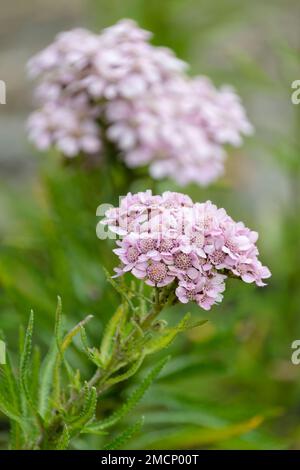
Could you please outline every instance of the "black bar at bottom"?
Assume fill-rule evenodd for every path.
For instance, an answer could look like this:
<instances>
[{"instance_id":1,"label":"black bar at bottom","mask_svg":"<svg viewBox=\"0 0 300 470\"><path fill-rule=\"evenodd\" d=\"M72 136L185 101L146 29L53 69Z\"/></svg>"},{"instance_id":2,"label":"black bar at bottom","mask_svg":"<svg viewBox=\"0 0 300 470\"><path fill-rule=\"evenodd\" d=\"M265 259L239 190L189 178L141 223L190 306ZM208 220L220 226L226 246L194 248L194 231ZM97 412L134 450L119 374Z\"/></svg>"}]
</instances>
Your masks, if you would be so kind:
<instances>
[{"instance_id":1,"label":"black bar at bottom","mask_svg":"<svg viewBox=\"0 0 300 470\"><path fill-rule=\"evenodd\" d=\"M72 451L0 451L0 456L1 468L4 468L5 463L13 463L33 466L36 462L39 466L45 462L49 464L61 463L69 465L73 463L82 464L87 468L87 465L91 464L101 468L120 466L124 468L138 468L146 465L150 467L163 466L178 465L194 467L194 466L214 463L223 465L227 463L241 465L255 463L270 465L273 459L277 464L282 463L285 467L289 464L300 463L300 451L233 451L177 450L149 451L145 450L119 451Z\"/></svg>"}]
</instances>

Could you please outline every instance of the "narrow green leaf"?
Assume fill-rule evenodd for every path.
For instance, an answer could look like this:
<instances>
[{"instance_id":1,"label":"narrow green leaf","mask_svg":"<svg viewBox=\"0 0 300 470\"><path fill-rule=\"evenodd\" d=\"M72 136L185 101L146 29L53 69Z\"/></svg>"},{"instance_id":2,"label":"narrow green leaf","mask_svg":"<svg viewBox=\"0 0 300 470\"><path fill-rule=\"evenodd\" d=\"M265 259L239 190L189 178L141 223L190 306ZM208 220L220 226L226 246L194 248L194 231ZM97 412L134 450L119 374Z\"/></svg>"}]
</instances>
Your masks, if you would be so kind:
<instances>
[{"instance_id":1,"label":"narrow green leaf","mask_svg":"<svg viewBox=\"0 0 300 470\"><path fill-rule=\"evenodd\" d=\"M159 351L169 346L175 338L177 334L187 329L189 320L190 319L190 315L188 312L178 324L177 326L170 328L166 328L159 333L154 336L144 344L144 352L146 355L154 353Z\"/></svg>"},{"instance_id":2,"label":"narrow green leaf","mask_svg":"<svg viewBox=\"0 0 300 470\"><path fill-rule=\"evenodd\" d=\"M127 371L121 374L111 378L107 381L107 384L112 385L120 382L126 380L132 376L138 371L142 364L144 359L144 355L141 355L128 369Z\"/></svg>"},{"instance_id":3,"label":"narrow green leaf","mask_svg":"<svg viewBox=\"0 0 300 470\"><path fill-rule=\"evenodd\" d=\"M53 385L54 369L58 353L57 348L56 342L53 341L48 353L42 364L41 371L40 382L39 405L38 409L42 417L46 419L47 413L49 412L50 404L50 398Z\"/></svg>"},{"instance_id":4,"label":"narrow green leaf","mask_svg":"<svg viewBox=\"0 0 300 470\"><path fill-rule=\"evenodd\" d=\"M60 296L58 296L57 299L57 305L55 319L55 326L54 330L55 332L55 336L58 348L60 349L62 340L62 302Z\"/></svg>"},{"instance_id":5,"label":"narrow green leaf","mask_svg":"<svg viewBox=\"0 0 300 470\"><path fill-rule=\"evenodd\" d=\"M82 388L82 385L80 371L78 368L74 373L73 376L71 380L71 384L74 390L78 391L79 393Z\"/></svg>"},{"instance_id":6,"label":"narrow green leaf","mask_svg":"<svg viewBox=\"0 0 300 470\"><path fill-rule=\"evenodd\" d=\"M22 353L24 348L25 334L24 326L22 325L20 325L19 330L19 351L20 357Z\"/></svg>"},{"instance_id":7,"label":"narrow green leaf","mask_svg":"<svg viewBox=\"0 0 300 470\"><path fill-rule=\"evenodd\" d=\"M26 401L33 414L37 425L40 429L43 425L43 421L41 416L38 410L38 405L35 403L31 393L32 373L31 352L32 354L32 340L34 321L34 315L32 310L31 312L29 321L24 340L24 345L20 360L20 371L19 373L20 387L23 392L25 398L22 402L24 407L24 412L27 413L27 407L25 401Z\"/></svg>"},{"instance_id":8,"label":"narrow green leaf","mask_svg":"<svg viewBox=\"0 0 300 470\"><path fill-rule=\"evenodd\" d=\"M14 409L4 396L0 393L0 411L6 416L10 419L15 421L21 424L22 422L22 417L16 413L15 409Z\"/></svg>"},{"instance_id":9,"label":"narrow green leaf","mask_svg":"<svg viewBox=\"0 0 300 470\"><path fill-rule=\"evenodd\" d=\"M60 408L61 402L60 404L61 396L61 367L63 363L68 371L68 365L64 359L64 354L67 349L71 343L74 337L80 332L82 327L89 321L94 317L90 315L80 322L66 334L60 345L54 368L53 383L53 401L56 407Z\"/></svg>"},{"instance_id":10,"label":"narrow green leaf","mask_svg":"<svg viewBox=\"0 0 300 470\"><path fill-rule=\"evenodd\" d=\"M201 320L190 323L188 323L184 329L186 330L191 329L202 326L208 322L208 320L204 319L205 320Z\"/></svg>"},{"instance_id":11,"label":"narrow green leaf","mask_svg":"<svg viewBox=\"0 0 300 470\"><path fill-rule=\"evenodd\" d=\"M40 383L39 382L41 366L41 362L40 351L38 347L35 347L33 353L31 367L31 371L30 390L31 396L36 408L38 408L39 392L39 387Z\"/></svg>"},{"instance_id":12,"label":"narrow green leaf","mask_svg":"<svg viewBox=\"0 0 300 470\"><path fill-rule=\"evenodd\" d=\"M95 387L90 387L86 382L84 393L84 403L79 415L69 420L67 417L67 419L69 424L70 434L76 430L80 430L91 421L94 417L96 409L97 401L97 392Z\"/></svg>"},{"instance_id":13,"label":"narrow green leaf","mask_svg":"<svg viewBox=\"0 0 300 470\"><path fill-rule=\"evenodd\" d=\"M205 448L245 434L252 431L262 424L264 419L263 416L257 415L246 421L227 425L226 426L215 429L204 428L199 426L182 426L173 432L163 430L157 432L153 439L150 439L147 443L143 442L143 449L194 449Z\"/></svg>"},{"instance_id":14,"label":"narrow green leaf","mask_svg":"<svg viewBox=\"0 0 300 470\"><path fill-rule=\"evenodd\" d=\"M20 363L20 377L22 384L26 383L27 377L27 375L30 369L30 362L32 347L32 338L34 322L34 316L33 311L31 311L29 321L24 340L24 344L23 349L21 356Z\"/></svg>"},{"instance_id":15,"label":"narrow green leaf","mask_svg":"<svg viewBox=\"0 0 300 470\"><path fill-rule=\"evenodd\" d=\"M105 449L103 450L114 450L122 448L124 448L124 445L136 434L140 431L142 427L144 422L144 418L143 417L131 426L127 427L124 431L111 442L103 448Z\"/></svg>"},{"instance_id":16,"label":"narrow green leaf","mask_svg":"<svg viewBox=\"0 0 300 470\"><path fill-rule=\"evenodd\" d=\"M29 376L31 372L31 362L32 344L32 340L34 321L34 314L31 310L29 321L24 340L24 345L20 360L20 386L24 393L26 400L32 409L34 410L35 408L30 391Z\"/></svg>"},{"instance_id":17,"label":"narrow green leaf","mask_svg":"<svg viewBox=\"0 0 300 470\"><path fill-rule=\"evenodd\" d=\"M85 328L83 327L85 326L81 326L80 332L81 334L81 339L85 352L89 355L90 348L89 345Z\"/></svg>"},{"instance_id":18,"label":"narrow green leaf","mask_svg":"<svg viewBox=\"0 0 300 470\"><path fill-rule=\"evenodd\" d=\"M5 365L1 366L0 373L0 411L6 416L10 419L22 425L22 417L20 395L19 386L12 368L9 355L7 353L7 360Z\"/></svg>"},{"instance_id":19,"label":"narrow green leaf","mask_svg":"<svg viewBox=\"0 0 300 470\"><path fill-rule=\"evenodd\" d=\"M62 433L60 437L57 442L56 447L55 445L56 450L65 450L68 448L70 440L70 436L69 431L67 425L65 425Z\"/></svg>"},{"instance_id":20,"label":"narrow green leaf","mask_svg":"<svg viewBox=\"0 0 300 470\"><path fill-rule=\"evenodd\" d=\"M138 403L142 398L153 382L159 374L169 359L169 356L159 361L151 370L148 374L142 381L132 394L119 410L114 413L108 418L98 423L89 426L85 432L98 432L103 430L114 425L129 413Z\"/></svg>"},{"instance_id":21,"label":"narrow green leaf","mask_svg":"<svg viewBox=\"0 0 300 470\"><path fill-rule=\"evenodd\" d=\"M10 429L9 446L9 450L18 450L22 449L23 440L22 429L18 422L14 421L13 420L10 424Z\"/></svg>"},{"instance_id":22,"label":"narrow green leaf","mask_svg":"<svg viewBox=\"0 0 300 470\"><path fill-rule=\"evenodd\" d=\"M90 360L92 362L100 368L104 367L99 357L99 352L95 349L97 348L90 348L88 342L87 335L84 327L82 325L81 328L81 339L84 350L85 353Z\"/></svg>"},{"instance_id":23,"label":"narrow green leaf","mask_svg":"<svg viewBox=\"0 0 300 470\"><path fill-rule=\"evenodd\" d=\"M127 310L124 304L121 304L115 313L111 318L106 327L101 344L100 349L100 359L104 367L106 367L110 361L111 355L116 345L116 338L118 333L122 327L124 320L125 322Z\"/></svg>"},{"instance_id":24,"label":"narrow green leaf","mask_svg":"<svg viewBox=\"0 0 300 470\"><path fill-rule=\"evenodd\" d=\"M61 347L61 350L62 354L65 352L68 347L75 336L81 331L81 327L82 327L88 323L93 317L93 315L88 315L85 319L80 322L64 337Z\"/></svg>"},{"instance_id":25,"label":"narrow green leaf","mask_svg":"<svg viewBox=\"0 0 300 470\"><path fill-rule=\"evenodd\" d=\"M6 364L1 366L0 371L0 390L1 394L5 396L6 398L11 404L16 411L17 415L21 412L20 403L21 405L20 398L20 394L19 385L11 364L10 357L7 352L6 359Z\"/></svg>"}]
</instances>

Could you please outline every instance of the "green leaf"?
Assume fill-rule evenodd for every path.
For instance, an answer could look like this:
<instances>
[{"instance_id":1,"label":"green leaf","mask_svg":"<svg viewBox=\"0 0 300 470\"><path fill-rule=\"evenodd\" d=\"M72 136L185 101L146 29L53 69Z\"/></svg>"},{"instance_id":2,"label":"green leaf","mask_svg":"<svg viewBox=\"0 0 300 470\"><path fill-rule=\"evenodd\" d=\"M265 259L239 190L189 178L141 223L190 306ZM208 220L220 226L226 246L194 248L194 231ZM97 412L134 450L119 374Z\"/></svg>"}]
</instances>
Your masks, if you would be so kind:
<instances>
[{"instance_id":1,"label":"green leaf","mask_svg":"<svg viewBox=\"0 0 300 470\"><path fill-rule=\"evenodd\" d=\"M81 339L85 354L86 354L90 361L96 365L98 367L102 369L103 365L99 357L99 353L97 349L95 348L90 348L88 342L87 335L84 327L82 325L81 328Z\"/></svg>"},{"instance_id":2,"label":"green leaf","mask_svg":"<svg viewBox=\"0 0 300 470\"><path fill-rule=\"evenodd\" d=\"M7 354L6 360L6 364L1 366L0 371L0 393L5 396L8 402L9 401L18 414L21 412L20 403L21 405L20 398L20 392L18 383L14 373L10 359L9 354Z\"/></svg>"},{"instance_id":3,"label":"green leaf","mask_svg":"<svg viewBox=\"0 0 300 470\"><path fill-rule=\"evenodd\" d=\"M82 344L84 348L84 350L88 356L89 358L90 356L90 351L91 349L88 342L86 331L84 327L85 326L81 326L81 327L80 331ZM92 355L91 356L92 358Z\"/></svg>"},{"instance_id":4,"label":"green leaf","mask_svg":"<svg viewBox=\"0 0 300 470\"><path fill-rule=\"evenodd\" d=\"M114 425L130 412L138 403L142 398L153 382L159 374L169 359L169 356L159 361L151 370L148 374L142 381L129 398L122 406L121 408L114 413L108 418L100 422L85 428L84 432L92 433L94 432L96 433Z\"/></svg>"},{"instance_id":5,"label":"green leaf","mask_svg":"<svg viewBox=\"0 0 300 470\"><path fill-rule=\"evenodd\" d=\"M144 418L143 417L131 426L127 427L124 431L111 442L103 448L105 449L103 450L113 450L123 448L126 443L136 434L140 431L142 427L144 422Z\"/></svg>"},{"instance_id":6,"label":"green leaf","mask_svg":"<svg viewBox=\"0 0 300 470\"><path fill-rule=\"evenodd\" d=\"M22 422L21 404L20 399L20 393L18 383L13 372L9 356L7 353L7 361L5 365L1 366L0 373L0 411L10 419L21 424Z\"/></svg>"},{"instance_id":7,"label":"green leaf","mask_svg":"<svg viewBox=\"0 0 300 470\"><path fill-rule=\"evenodd\" d=\"M205 448L238 436L241 436L257 428L263 421L263 417L258 415L246 421L227 425L217 429L210 429L197 426L193 426L181 427L178 431L171 432L168 430L157 431L153 439L149 439L146 437L147 442L142 443L143 449L182 449Z\"/></svg>"},{"instance_id":8,"label":"green leaf","mask_svg":"<svg viewBox=\"0 0 300 470\"><path fill-rule=\"evenodd\" d=\"M112 385L120 382L126 380L132 376L138 371L142 364L145 356L141 355L127 370L127 371L119 375L117 375L107 380L107 385Z\"/></svg>"},{"instance_id":9,"label":"green leaf","mask_svg":"<svg viewBox=\"0 0 300 470\"><path fill-rule=\"evenodd\" d=\"M0 393L0 411L6 416L10 419L20 423L21 425L22 421L22 417L18 414L17 415L16 411L9 401L7 401L6 396L5 398L1 392Z\"/></svg>"},{"instance_id":10,"label":"green leaf","mask_svg":"<svg viewBox=\"0 0 300 470\"><path fill-rule=\"evenodd\" d=\"M187 330L196 328L202 326L208 322L208 320L204 319L206 320L201 320L190 323L188 323L184 329Z\"/></svg>"},{"instance_id":11,"label":"green leaf","mask_svg":"<svg viewBox=\"0 0 300 470\"><path fill-rule=\"evenodd\" d=\"M75 336L80 332L82 327L88 323L93 317L93 315L88 315L85 319L81 321L64 337L61 347L61 353L63 354L67 349Z\"/></svg>"},{"instance_id":12,"label":"green leaf","mask_svg":"<svg viewBox=\"0 0 300 470\"><path fill-rule=\"evenodd\" d=\"M20 395L19 386L13 371L9 356L7 353L6 364L1 366L0 373L0 411L10 419L19 423L22 423L21 408Z\"/></svg>"},{"instance_id":13,"label":"green leaf","mask_svg":"<svg viewBox=\"0 0 300 470\"><path fill-rule=\"evenodd\" d=\"M10 427L9 449L10 450L18 450L22 448L23 438L22 429L18 422L14 421L12 421Z\"/></svg>"},{"instance_id":14,"label":"green leaf","mask_svg":"<svg viewBox=\"0 0 300 470\"><path fill-rule=\"evenodd\" d=\"M190 318L190 314L188 312L178 324L177 326L170 328L165 328L159 333L154 336L144 344L144 351L145 355L151 354L159 351L169 346L178 334L188 328L188 323Z\"/></svg>"},{"instance_id":15,"label":"green leaf","mask_svg":"<svg viewBox=\"0 0 300 470\"><path fill-rule=\"evenodd\" d=\"M10 361L9 355L7 353L7 359L5 365L1 366L0 389L0 411L6 416L17 423L22 424L23 420L22 416L20 394L19 385L15 377Z\"/></svg>"},{"instance_id":16,"label":"green leaf","mask_svg":"<svg viewBox=\"0 0 300 470\"><path fill-rule=\"evenodd\" d=\"M25 335L23 349L20 360L20 385L26 399L26 400L32 409L36 409L35 408L30 391L29 376L31 372L31 362L32 344L32 340L34 321L34 315L33 311L31 311L27 329Z\"/></svg>"},{"instance_id":17,"label":"green leaf","mask_svg":"<svg viewBox=\"0 0 300 470\"><path fill-rule=\"evenodd\" d=\"M19 351L20 357L22 353L24 348L25 334L24 326L22 325L20 325L19 330Z\"/></svg>"},{"instance_id":18,"label":"green leaf","mask_svg":"<svg viewBox=\"0 0 300 470\"><path fill-rule=\"evenodd\" d=\"M60 407L61 391L61 366L64 360L64 354L66 350L67 350L73 339L81 330L81 328L93 318L93 315L88 315L85 319L81 321L73 328L66 334L59 346L59 351L57 356L55 365L54 370L53 381L54 397L53 395L54 402L56 407ZM66 368L68 369L67 363L65 363Z\"/></svg>"},{"instance_id":19,"label":"green leaf","mask_svg":"<svg viewBox=\"0 0 300 470\"><path fill-rule=\"evenodd\" d=\"M56 343L57 342L53 341L48 353L42 364L41 371L40 383L39 404L38 408L40 413L42 417L46 419L50 406L50 397L53 385L54 370L58 352Z\"/></svg>"},{"instance_id":20,"label":"green leaf","mask_svg":"<svg viewBox=\"0 0 300 470\"><path fill-rule=\"evenodd\" d=\"M73 375L71 383L74 390L76 390L78 392L82 389L82 385L80 371L78 368Z\"/></svg>"},{"instance_id":21,"label":"green leaf","mask_svg":"<svg viewBox=\"0 0 300 470\"><path fill-rule=\"evenodd\" d=\"M30 362L32 347L32 338L34 322L34 315L33 311L31 311L29 321L24 340L23 349L21 356L20 363L20 375L21 381L26 383L27 375L30 369Z\"/></svg>"},{"instance_id":22,"label":"green leaf","mask_svg":"<svg viewBox=\"0 0 300 470\"><path fill-rule=\"evenodd\" d=\"M63 431L56 444L56 447L55 445L56 450L65 450L68 448L70 440L70 436L69 432L68 427L69 426L65 425Z\"/></svg>"},{"instance_id":23,"label":"green leaf","mask_svg":"<svg viewBox=\"0 0 300 470\"><path fill-rule=\"evenodd\" d=\"M41 367L41 362L40 351L38 347L35 347L33 353L31 365L30 389L31 397L32 395L32 400L35 405L36 408L38 408L39 395L39 391L40 381L39 382Z\"/></svg>"},{"instance_id":24,"label":"green leaf","mask_svg":"<svg viewBox=\"0 0 300 470\"><path fill-rule=\"evenodd\" d=\"M60 349L62 340L62 302L60 296L58 296L57 299L57 305L55 319L55 326L54 328L56 341L57 343L58 349Z\"/></svg>"},{"instance_id":25,"label":"green leaf","mask_svg":"<svg viewBox=\"0 0 300 470\"><path fill-rule=\"evenodd\" d=\"M125 321L127 312L127 307L122 303L117 310L108 323L105 330L101 344L100 349L100 359L104 367L108 367L107 366L111 358L112 353L116 345L117 336Z\"/></svg>"},{"instance_id":26,"label":"green leaf","mask_svg":"<svg viewBox=\"0 0 300 470\"><path fill-rule=\"evenodd\" d=\"M97 392L95 387L91 387L85 382L84 395L84 401L82 409L79 415L71 419L66 418L69 424L70 434L79 429L80 431L86 425L94 418L96 409L97 401Z\"/></svg>"}]
</instances>

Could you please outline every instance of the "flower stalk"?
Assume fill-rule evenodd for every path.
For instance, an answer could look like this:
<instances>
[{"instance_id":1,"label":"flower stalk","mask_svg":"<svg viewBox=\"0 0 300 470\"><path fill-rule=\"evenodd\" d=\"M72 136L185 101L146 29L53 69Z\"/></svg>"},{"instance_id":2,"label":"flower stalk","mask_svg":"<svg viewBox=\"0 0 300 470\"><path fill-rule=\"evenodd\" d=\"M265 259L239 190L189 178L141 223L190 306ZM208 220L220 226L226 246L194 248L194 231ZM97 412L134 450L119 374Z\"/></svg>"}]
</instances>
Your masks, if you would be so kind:
<instances>
[{"instance_id":1,"label":"flower stalk","mask_svg":"<svg viewBox=\"0 0 300 470\"><path fill-rule=\"evenodd\" d=\"M117 343L108 365L105 371L98 367L94 374L88 382L88 388L95 387L98 398L112 386L116 382L111 379L114 373L122 368L126 368L132 361L127 347L130 343L133 348L135 339L142 333L144 336L152 332L155 321L162 310L176 302L175 289L174 285L163 289L156 288L154 292L154 302L152 307L142 320L135 325L128 335L124 339L122 343L118 334L115 339ZM58 416L54 416L53 420L49 425L47 429L41 429L41 434L37 442L38 447L42 449L47 448L50 442L55 442L59 433L60 433L64 426L64 420L62 415ZM78 406L78 404L84 400L84 390L81 390L78 394L72 395L64 407L64 414L68 413L74 405ZM141 366L144 358L142 353L137 365ZM124 380L128 377L124 376ZM118 382L122 381L122 377ZM78 434L81 432L78 429Z\"/></svg>"},{"instance_id":2,"label":"flower stalk","mask_svg":"<svg viewBox=\"0 0 300 470\"><path fill-rule=\"evenodd\" d=\"M174 327L168 327L165 321L157 322L158 315L166 308L176 303L175 284L154 290L152 298L144 297L151 306L145 314L137 305L141 292L130 291L131 303L127 293L120 306L109 322L103 335L99 349L88 346L85 325L91 319L90 315L64 335L62 324L62 308L60 298L58 302L55 329L55 342L44 362L44 367L39 367L37 379L32 377L33 369L31 365L31 351L33 327L33 313L30 320L26 335L22 363L22 378L20 391L16 386L16 403L21 405L14 412L9 412L8 416L22 438L15 441L12 433L11 448L22 449L49 449L68 448L76 437L83 433L93 433L94 428L102 429L102 419L97 410L98 399L114 385L127 380L137 373L147 356L166 347L187 324L187 319ZM66 357L66 352L71 345L73 339L80 331L83 347L88 359L97 367L89 381L82 380L78 371L74 370ZM33 392L30 388L30 383L37 383L39 396L37 400L32 399ZM15 372L7 366L4 372L8 377L15 376ZM4 410L2 391L0 383L0 410ZM22 389L27 390L26 396L22 397ZM17 375L15 379L16 385L20 379Z\"/></svg>"}]
</instances>

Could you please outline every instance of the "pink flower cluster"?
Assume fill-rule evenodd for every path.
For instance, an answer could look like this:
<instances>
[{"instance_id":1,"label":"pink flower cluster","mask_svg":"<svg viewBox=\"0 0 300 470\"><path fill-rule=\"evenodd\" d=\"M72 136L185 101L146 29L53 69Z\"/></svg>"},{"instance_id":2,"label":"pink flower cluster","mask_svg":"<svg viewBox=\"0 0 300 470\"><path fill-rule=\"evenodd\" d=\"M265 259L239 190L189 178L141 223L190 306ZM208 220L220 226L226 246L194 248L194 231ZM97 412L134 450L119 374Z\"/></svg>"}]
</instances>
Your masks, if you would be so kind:
<instances>
[{"instance_id":1,"label":"pink flower cluster","mask_svg":"<svg viewBox=\"0 0 300 470\"><path fill-rule=\"evenodd\" d=\"M162 287L176 281L176 294L180 302L185 303L195 301L198 305L207 310L223 298L222 294L225 289L225 280L227 276L235 276L247 283L255 283L259 286L265 286L263 279L270 277L270 271L258 259L258 250L256 244L259 234L247 228L242 222L235 222L223 209L219 209L209 201L202 203L194 203L188 196L178 193L166 192L159 196L154 195L149 191L133 194L129 193L121 199L119 207L108 210L102 223L108 226L110 230L120 236L114 253L119 257L121 264L116 270L116 277L128 272L152 286Z\"/></svg>"},{"instance_id":2,"label":"pink flower cluster","mask_svg":"<svg viewBox=\"0 0 300 470\"><path fill-rule=\"evenodd\" d=\"M159 84L152 88L151 93L145 94L138 99L132 101L120 99L109 102L106 109L107 120L112 123L108 130L108 137L115 142L125 155L125 159L128 166L133 167L149 164L151 176L155 178L170 177L182 185L194 182L203 185L209 184L223 173L225 153L222 145L228 143L236 146L242 144L241 134L249 134L253 130L246 117L238 97L231 88L225 87L218 91L207 78L199 77L192 79L182 76L174 78L163 85Z\"/></svg>"},{"instance_id":3,"label":"pink flower cluster","mask_svg":"<svg viewBox=\"0 0 300 470\"><path fill-rule=\"evenodd\" d=\"M250 134L252 130L239 99L233 90L227 87L217 90L208 79L203 77L189 78L186 73L187 65L176 57L171 50L150 45L151 34L141 29L131 20L124 20L96 35L82 28L59 34L53 43L29 61L28 68L31 76L40 80L35 94L38 108L31 116L28 123L29 137L38 148L44 150L55 145L65 156L74 157L80 153L99 154L104 151L106 138L114 142L126 164L130 167L149 165L151 175L156 178L170 177L182 184L193 182L207 184L219 177L223 171L224 152L223 144L241 145L241 135Z\"/></svg>"}]
</instances>

